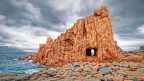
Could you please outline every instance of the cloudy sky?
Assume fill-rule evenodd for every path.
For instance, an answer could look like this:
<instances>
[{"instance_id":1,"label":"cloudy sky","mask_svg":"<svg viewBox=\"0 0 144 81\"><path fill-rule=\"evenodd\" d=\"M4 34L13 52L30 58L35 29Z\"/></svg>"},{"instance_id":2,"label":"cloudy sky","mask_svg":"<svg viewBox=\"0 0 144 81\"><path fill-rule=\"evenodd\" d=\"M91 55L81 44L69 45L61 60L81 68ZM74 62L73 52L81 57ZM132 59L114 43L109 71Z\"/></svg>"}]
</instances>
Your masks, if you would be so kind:
<instances>
[{"instance_id":1,"label":"cloudy sky","mask_svg":"<svg viewBox=\"0 0 144 81\"><path fill-rule=\"evenodd\" d=\"M138 47L144 45L144 0L0 0L0 45L4 45L16 47L26 50L36 50L38 47L40 43L45 43L45 42L48 36L54 39L62 32L65 32L66 29L70 28L77 19L82 18L91 14L94 10L99 8L103 5L104 5L108 6L110 18L111 19L114 35L115 40L117 40L118 44L122 49L127 50L134 50L140 48Z\"/></svg>"}]
</instances>

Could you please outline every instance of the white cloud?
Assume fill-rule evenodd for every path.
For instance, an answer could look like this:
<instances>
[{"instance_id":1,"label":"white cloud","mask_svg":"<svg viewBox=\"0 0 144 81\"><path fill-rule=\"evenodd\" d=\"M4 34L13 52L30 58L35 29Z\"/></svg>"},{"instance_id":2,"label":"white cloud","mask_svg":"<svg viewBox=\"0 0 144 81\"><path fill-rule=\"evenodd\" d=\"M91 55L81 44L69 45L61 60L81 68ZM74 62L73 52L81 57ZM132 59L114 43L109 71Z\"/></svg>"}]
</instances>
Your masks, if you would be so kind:
<instances>
[{"instance_id":1,"label":"white cloud","mask_svg":"<svg viewBox=\"0 0 144 81\"><path fill-rule=\"evenodd\" d=\"M74 24L74 22L75 24L77 20L81 18L83 18L75 14L74 14L68 18L69 22L68 20L65 27L67 29L72 27Z\"/></svg>"},{"instance_id":2,"label":"white cloud","mask_svg":"<svg viewBox=\"0 0 144 81\"><path fill-rule=\"evenodd\" d=\"M140 31L140 33L144 34L144 25L142 25L142 26L137 29Z\"/></svg>"},{"instance_id":3,"label":"white cloud","mask_svg":"<svg viewBox=\"0 0 144 81\"><path fill-rule=\"evenodd\" d=\"M124 40L115 35L114 37L117 42L118 46L122 48L124 50L134 50L139 49L140 45L144 44L143 40L144 41L143 39L138 39L128 40Z\"/></svg>"},{"instance_id":4,"label":"white cloud","mask_svg":"<svg viewBox=\"0 0 144 81\"><path fill-rule=\"evenodd\" d=\"M2 40L6 42L8 46L19 47L17 48L28 49L34 49L38 48L39 44L45 43L47 38L50 37L54 38L53 39L57 37L60 33L54 31L50 31L45 29L41 27L38 27L36 28L30 25L20 27L20 28L13 27L9 27L4 25L1 25L0 34L6 34L4 35L8 37L8 39L4 39ZM46 35L40 36L35 35L36 33L40 33L42 32Z\"/></svg>"},{"instance_id":5,"label":"white cloud","mask_svg":"<svg viewBox=\"0 0 144 81\"><path fill-rule=\"evenodd\" d=\"M48 32L50 36L49 37L53 39L55 39L61 34L59 32L51 31L46 31Z\"/></svg>"}]
</instances>

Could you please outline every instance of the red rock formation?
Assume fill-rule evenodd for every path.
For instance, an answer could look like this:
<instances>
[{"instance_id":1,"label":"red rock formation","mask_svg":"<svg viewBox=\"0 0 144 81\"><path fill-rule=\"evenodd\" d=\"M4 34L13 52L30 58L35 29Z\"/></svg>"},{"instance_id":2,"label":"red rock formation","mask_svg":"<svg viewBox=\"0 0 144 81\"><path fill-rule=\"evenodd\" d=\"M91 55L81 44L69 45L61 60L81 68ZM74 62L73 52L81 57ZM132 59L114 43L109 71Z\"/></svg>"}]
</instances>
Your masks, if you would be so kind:
<instances>
[{"instance_id":1,"label":"red rock formation","mask_svg":"<svg viewBox=\"0 0 144 81\"><path fill-rule=\"evenodd\" d=\"M122 56L119 61L121 62L125 61L126 62L139 62L144 63L144 51L139 51L141 50L137 51L131 51L123 52L125 51L120 52L121 56Z\"/></svg>"},{"instance_id":2,"label":"red rock formation","mask_svg":"<svg viewBox=\"0 0 144 81\"><path fill-rule=\"evenodd\" d=\"M24 60L28 57L26 56L21 56L17 59L22 60Z\"/></svg>"},{"instance_id":3,"label":"red rock formation","mask_svg":"<svg viewBox=\"0 0 144 81\"><path fill-rule=\"evenodd\" d=\"M93 14L85 18L81 19L78 20L70 29L66 30L66 32L61 34L57 39L53 40L50 38L48 38L46 44L40 44L39 51L29 56L28 59L32 59L34 62L38 62L44 65L59 66L63 65L64 64L78 61L93 62L102 62L114 60L119 58L119 53L117 49L117 46L114 40L113 35L112 28L109 16L108 15L108 10L106 6L102 6L100 10L95 10ZM94 49L95 53L95 55L93 56L87 56L87 50L88 52L92 49Z\"/></svg>"}]
</instances>

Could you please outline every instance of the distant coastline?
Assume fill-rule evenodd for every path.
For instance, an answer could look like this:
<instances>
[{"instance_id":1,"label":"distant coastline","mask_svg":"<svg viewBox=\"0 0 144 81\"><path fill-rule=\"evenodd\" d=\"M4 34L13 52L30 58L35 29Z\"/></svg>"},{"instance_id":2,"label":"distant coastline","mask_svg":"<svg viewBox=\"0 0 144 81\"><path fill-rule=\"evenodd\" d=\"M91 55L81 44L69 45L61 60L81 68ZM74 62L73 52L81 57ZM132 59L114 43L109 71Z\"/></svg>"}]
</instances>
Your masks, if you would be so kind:
<instances>
[{"instance_id":1,"label":"distant coastline","mask_svg":"<svg viewBox=\"0 0 144 81\"><path fill-rule=\"evenodd\" d=\"M5 46L0 46L0 52L27 52L23 50L18 48Z\"/></svg>"}]
</instances>

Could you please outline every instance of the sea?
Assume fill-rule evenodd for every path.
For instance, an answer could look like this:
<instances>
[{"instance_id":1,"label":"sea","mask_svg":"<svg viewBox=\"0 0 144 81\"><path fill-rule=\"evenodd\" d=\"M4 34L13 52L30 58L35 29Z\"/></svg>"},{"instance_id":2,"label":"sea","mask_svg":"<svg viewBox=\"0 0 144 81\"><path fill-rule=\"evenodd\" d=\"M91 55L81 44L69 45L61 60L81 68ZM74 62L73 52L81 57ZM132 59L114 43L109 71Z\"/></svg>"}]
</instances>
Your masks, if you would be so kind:
<instances>
[{"instance_id":1,"label":"sea","mask_svg":"<svg viewBox=\"0 0 144 81\"><path fill-rule=\"evenodd\" d=\"M28 74L30 74L36 72L37 72L41 69L42 69L43 66L38 63L34 64L33 64L31 60L18 60L18 57L21 56L25 55L32 54L32 52L0 52L0 72L24 72Z\"/></svg>"}]
</instances>

